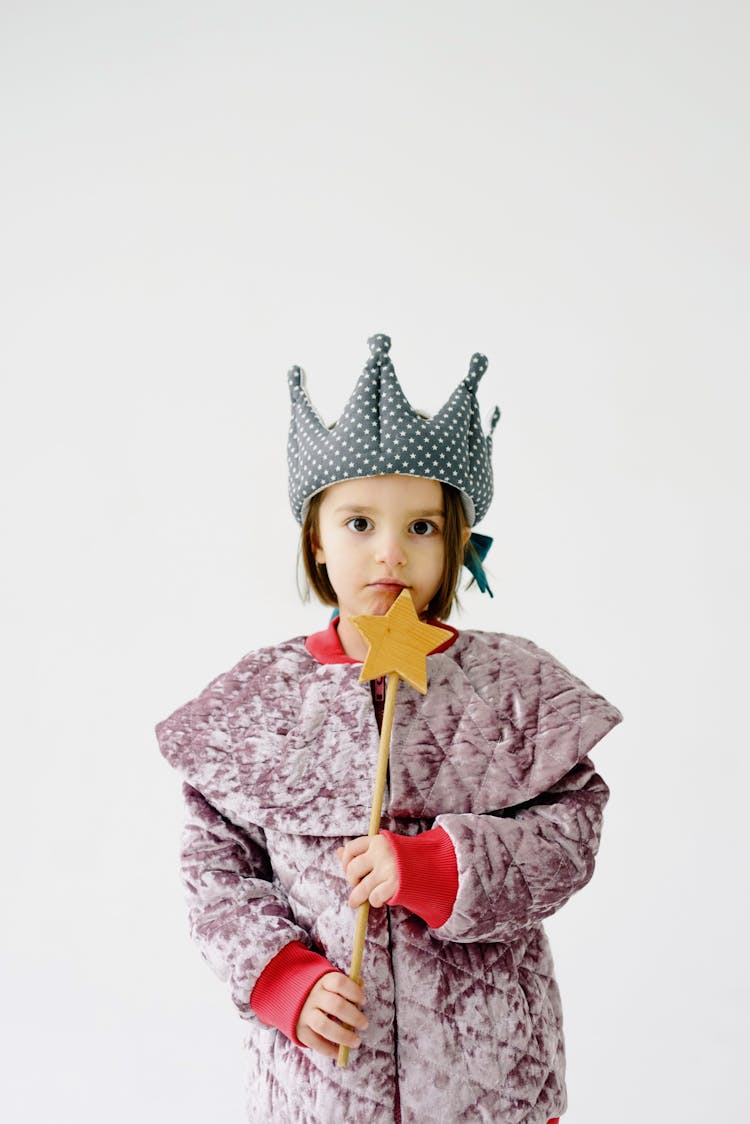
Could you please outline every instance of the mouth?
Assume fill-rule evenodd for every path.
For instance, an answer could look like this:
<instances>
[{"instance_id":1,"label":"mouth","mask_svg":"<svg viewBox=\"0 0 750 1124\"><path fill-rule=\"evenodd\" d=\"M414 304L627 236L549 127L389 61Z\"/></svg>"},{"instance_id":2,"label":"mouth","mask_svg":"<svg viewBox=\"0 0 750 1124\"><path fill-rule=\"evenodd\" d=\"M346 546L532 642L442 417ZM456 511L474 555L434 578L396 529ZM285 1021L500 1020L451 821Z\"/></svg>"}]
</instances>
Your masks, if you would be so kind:
<instances>
[{"instance_id":1,"label":"mouth","mask_svg":"<svg viewBox=\"0 0 750 1124\"><path fill-rule=\"evenodd\" d=\"M399 591L403 589L408 588L407 584L395 579L380 579L368 584L368 588L374 589L393 590Z\"/></svg>"}]
</instances>

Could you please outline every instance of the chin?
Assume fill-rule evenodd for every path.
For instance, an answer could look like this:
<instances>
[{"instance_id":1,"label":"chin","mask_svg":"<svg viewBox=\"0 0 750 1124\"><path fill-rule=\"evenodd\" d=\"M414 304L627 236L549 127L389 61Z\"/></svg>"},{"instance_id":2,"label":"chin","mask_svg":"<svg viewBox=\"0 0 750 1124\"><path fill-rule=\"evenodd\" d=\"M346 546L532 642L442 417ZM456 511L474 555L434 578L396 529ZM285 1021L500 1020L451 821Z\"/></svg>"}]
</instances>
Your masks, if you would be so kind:
<instances>
[{"instance_id":1,"label":"chin","mask_svg":"<svg viewBox=\"0 0 750 1124\"><path fill-rule=\"evenodd\" d=\"M383 615L388 612L402 591L402 588L394 588L390 590L381 589L375 590L370 590L370 601L373 607L370 611L370 615Z\"/></svg>"}]
</instances>

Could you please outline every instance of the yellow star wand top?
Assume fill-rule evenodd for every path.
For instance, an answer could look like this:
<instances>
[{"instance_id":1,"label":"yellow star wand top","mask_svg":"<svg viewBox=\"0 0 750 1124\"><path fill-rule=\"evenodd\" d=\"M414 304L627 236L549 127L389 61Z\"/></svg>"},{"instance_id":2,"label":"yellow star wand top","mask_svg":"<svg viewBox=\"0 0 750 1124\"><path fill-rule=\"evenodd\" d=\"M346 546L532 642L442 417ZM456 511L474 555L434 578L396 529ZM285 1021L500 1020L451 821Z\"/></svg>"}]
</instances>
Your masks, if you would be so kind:
<instances>
[{"instance_id":1,"label":"yellow star wand top","mask_svg":"<svg viewBox=\"0 0 750 1124\"><path fill-rule=\"evenodd\" d=\"M379 750L368 834L373 837L379 833L390 748L390 741L399 677L425 695L427 689L426 657L447 641L449 630L425 623L419 619L409 591L404 588L385 616L358 616L349 618L369 645L359 678L361 682L387 675L388 681L382 721ZM350 972L350 978L358 982L360 978L369 909L369 900L358 907ZM348 1066L349 1048L341 1044L338 1055L338 1067Z\"/></svg>"},{"instance_id":2,"label":"yellow star wand top","mask_svg":"<svg viewBox=\"0 0 750 1124\"><path fill-rule=\"evenodd\" d=\"M419 618L408 590L404 588L385 616L357 616L349 618L370 646L360 674L360 682L388 675L398 675L424 695L427 690L426 657L445 642L449 634L446 629L424 623Z\"/></svg>"}]
</instances>

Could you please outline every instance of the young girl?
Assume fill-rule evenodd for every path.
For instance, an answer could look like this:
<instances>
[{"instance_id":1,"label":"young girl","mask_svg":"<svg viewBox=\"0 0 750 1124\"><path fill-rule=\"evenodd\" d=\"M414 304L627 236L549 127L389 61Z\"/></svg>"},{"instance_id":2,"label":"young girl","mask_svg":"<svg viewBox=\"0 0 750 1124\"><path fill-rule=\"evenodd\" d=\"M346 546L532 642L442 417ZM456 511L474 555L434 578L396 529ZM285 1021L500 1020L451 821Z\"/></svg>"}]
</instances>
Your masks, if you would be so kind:
<instances>
[{"instance_id":1,"label":"young girl","mask_svg":"<svg viewBox=\"0 0 750 1124\"><path fill-rule=\"evenodd\" d=\"M251 653L156 728L162 752L183 776L188 815L181 861L193 935L248 1024L248 1119L266 1124L359 1124L490 1122L494 1124L545 1124L566 1110L561 1006L542 922L591 878L608 790L586 755L621 718L617 710L529 640L444 626L446 641L427 657L429 688L424 697L403 682L399 688L380 835L367 838L384 683L357 681L365 646L349 617L384 614L406 587L421 617L436 623L449 615L463 563L487 586L470 531L492 499L491 435L483 435L475 393L487 360L474 354L469 374L433 419L415 413L402 393L388 355L390 339L380 334L369 341L372 355L338 424L326 428L307 397L300 368L291 370L292 419L289 438L290 500L302 530L302 554L309 582L322 601L339 609L325 630ZM361 986L348 978L356 907L368 898L371 906ZM336 1067L341 1042L354 1050L348 1068Z\"/></svg>"}]
</instances>

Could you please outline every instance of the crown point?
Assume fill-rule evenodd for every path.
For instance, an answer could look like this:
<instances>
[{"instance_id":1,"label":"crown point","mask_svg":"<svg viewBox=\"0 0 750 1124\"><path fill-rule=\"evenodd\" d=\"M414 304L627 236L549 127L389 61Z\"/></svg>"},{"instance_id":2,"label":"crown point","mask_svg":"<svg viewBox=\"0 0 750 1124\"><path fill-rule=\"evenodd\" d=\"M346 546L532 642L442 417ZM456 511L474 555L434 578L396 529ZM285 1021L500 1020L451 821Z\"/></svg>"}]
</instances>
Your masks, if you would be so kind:
<instances>
[{"instance_id":1,"label":"crown point","mask_svg":"<svg viewBox=\"0 0 750 1124\"><path fill-rule=\"evenodd\" d=\"M467 390L471 392L475 391L488 366L488 362L486 357L480 353L474 353L470 362L469 372L464 380L464 384Z\"/></svg>"},{"instance_id":2,"label":"crown point","mask_svg":"<svg viewBox=\"0 0 750 1124\"><path fill-rule=\"evenodd\" d=\"M390 348L391 342L390 337L384 334L376 334L368 339L368 344L372 357L378 359L387 356Z\"/></svg>"},{"instance_id":3,"label":"crown point","mask_svg":"<svg viewBox=\"0 0 750 1124\"><path fill-rule=\"evenodd\" d=\"M293 400L296 396L296 391L302 387L304 382L304 373L300 367L295 365L288 371L287 380L290 393Z\"/></svg>"}]
</instances>

